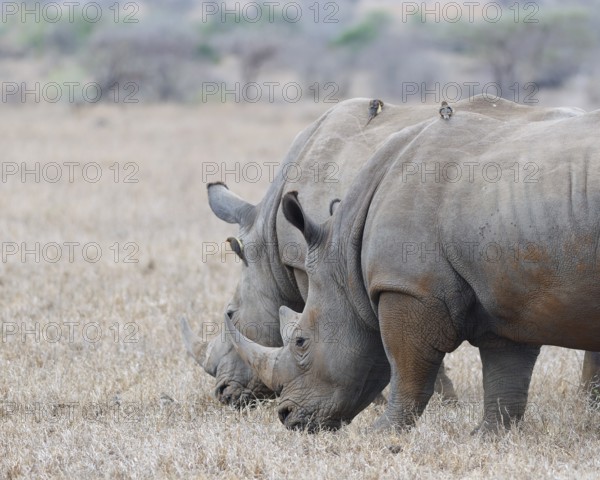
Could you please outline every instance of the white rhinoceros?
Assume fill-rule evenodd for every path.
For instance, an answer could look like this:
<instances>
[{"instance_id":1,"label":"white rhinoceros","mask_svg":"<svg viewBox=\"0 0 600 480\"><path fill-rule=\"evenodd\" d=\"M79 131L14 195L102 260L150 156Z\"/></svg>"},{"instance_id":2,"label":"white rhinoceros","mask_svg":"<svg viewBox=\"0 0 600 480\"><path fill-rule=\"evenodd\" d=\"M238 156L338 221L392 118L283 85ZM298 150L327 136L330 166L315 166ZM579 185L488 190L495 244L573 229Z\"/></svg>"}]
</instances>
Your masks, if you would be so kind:
<instances>
[{"instance_id":1,"label":"white rhinoceros","mask_svg":"<svg viewBox=\"0 0 600 480\"><path fill-rule=\"evenodd\" d=\"M232 192L222 183L208 184L209 203L214 213L225 222L239 225L239 236L232 239L234 250L251 252L242 267L241 276L233 297L226 309L226 313L241 330L254 340L266 346L282 346L279 325L279 309L281 305L302 311L308 288L305 266L305 243L302 235L285 220L279 207L282 195L292 190L300 192L306 210L317 222L325 221L330 215L332 201L342 198L359 170L390 135L405 127L429 118L437 109L428 105L406 106L386 105L380 114L365 128L369 115L369 99L354 99L342 102L329 110L297 136L262 201L256 205L251 205ZM182 331L187 350L208 373L216 378L216 396L221 402L243 405L247 400L271 396L272 392L238 355L228 337L222 334L206 343L195 336L186 321L182 318ZM436 389L449 399L455 398L454 390L442 367ZM457 104L456 108L475 111L488 106L478 102L463 101ZM506 116L506 112L498 110L498 116Z\"/></svg>"},{"instance_id":2,"label":"white rhinoceros","mask_svg":"<svg viewBox=\"0 0 600 480\"><path fill-rule=\"evenodd\" d=\"M456 107L449 122L432 113L431 118L392 135L362 169L332 218L320 224L303 206L304 196L291 191L282 198L282 213L306 238L308 253L305 266L310 282L306 305L282 348L265 348L236 333L235 348L269 387L280 394L279 418L289 428L336 428L349 421L370 403L391 376L391 394L386 411L376 425L402 429L413 424L429 402L442 358L466 340L480 349L483 368L484 410L480 429L492 430L523 418L531 375L541 344L600 351L600 148L594 134L600 119L600 111L584 114L530 109L523 122L522 108L505 100L491 106L480 97L473 101L484 106L477 113ZM597 355L587 354L587 367L597 366Z\"/></svg>"}]
</instances>

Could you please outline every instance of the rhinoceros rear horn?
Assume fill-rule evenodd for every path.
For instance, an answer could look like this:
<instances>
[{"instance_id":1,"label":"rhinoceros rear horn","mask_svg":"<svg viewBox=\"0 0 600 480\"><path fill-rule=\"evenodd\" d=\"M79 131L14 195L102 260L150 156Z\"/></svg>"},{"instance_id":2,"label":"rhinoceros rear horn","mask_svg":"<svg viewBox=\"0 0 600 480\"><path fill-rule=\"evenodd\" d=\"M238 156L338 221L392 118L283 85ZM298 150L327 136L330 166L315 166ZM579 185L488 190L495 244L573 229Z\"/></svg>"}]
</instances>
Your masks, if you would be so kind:
<instances>
[{"instance_id":1,"label":"rhinoceros rear horn","mask_svg":"<svg viewBox=\"0 0 600 480\"><path fill-rule=\"evenodd\" d=\"M282 200L282 210L285 217L291 224L301 231L309 246L318 242L320 238L320 226L311 220L305 213L298 199L298 192L292 191L285 194Z\"/></svg>"},{"instance_id":2,"label":"rhinoceros rear horn","mask_svg":"<svg viewBox=\"0 0 600 480\"><path fill-rule=\"evenodd\" d=\"M264 384L273 391L279 391L281 383L278 379L277 370L277 362L279 354L284 348L264 347L248 339L236 329L228 315L225 315L225 324L228 332L231 336L232 342L236 350L245 362L253 369Z\"/></svg>"},{"instance_id":3,"label":"rhinoceros rear horn","mask_svg":"<svg viewBox=\"0 0 600 480\"><path fill-rule=\"evenodd\" d=\"M284 343L284 346L288 344L297 325L300 319L300 314L289 308L285 306L281 306L279 310L280 326L280 333Z\"/></svg>"},{"instance_id":4,"label":"rhinoceros rear horn","mask_svg":"<svg viewBox=\"0 0 600 480\"><path fill-rule=\"evenodd\" d=\"M216 182L207 184L209 204L213 212L220 219L228 223L244 225L249 223L254 219L255 207L232 192L228 188L223 182Z\"/></svg>"}]
</instances>

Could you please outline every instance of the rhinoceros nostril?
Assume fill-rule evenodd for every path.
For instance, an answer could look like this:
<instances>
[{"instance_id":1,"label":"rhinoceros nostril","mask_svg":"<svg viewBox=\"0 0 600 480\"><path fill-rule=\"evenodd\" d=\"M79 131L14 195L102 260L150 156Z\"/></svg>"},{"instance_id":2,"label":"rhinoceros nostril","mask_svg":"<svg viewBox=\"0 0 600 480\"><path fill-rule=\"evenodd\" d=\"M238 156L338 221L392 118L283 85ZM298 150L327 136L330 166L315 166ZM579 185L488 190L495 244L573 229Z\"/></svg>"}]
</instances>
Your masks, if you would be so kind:
<instances>
[{"instance_id":1,"label":"rhinoceros nostril","mask_svg":"<svg viewBox=\"0 0 600 480\"><path fill-rule=\"evenodd\" d=\"M222 403L228 403L225 399L225 397L230 395L224 395L224 392L228 386L229 385L225 383L220 385L216 388L215 394L216 398Z\"/></svg>"},{"instance_id":2,"label":"rhinoceros nostril","mask_svg":"<svg viewBox=\"0 0 600 480\"><path fill-rule=\"evenodd\" d=\"M291 409L287 407L283 407L278 410L278 416L281 422L282 422L284 425L287 418L291 412Z\"/></svg>"}]
</instances>

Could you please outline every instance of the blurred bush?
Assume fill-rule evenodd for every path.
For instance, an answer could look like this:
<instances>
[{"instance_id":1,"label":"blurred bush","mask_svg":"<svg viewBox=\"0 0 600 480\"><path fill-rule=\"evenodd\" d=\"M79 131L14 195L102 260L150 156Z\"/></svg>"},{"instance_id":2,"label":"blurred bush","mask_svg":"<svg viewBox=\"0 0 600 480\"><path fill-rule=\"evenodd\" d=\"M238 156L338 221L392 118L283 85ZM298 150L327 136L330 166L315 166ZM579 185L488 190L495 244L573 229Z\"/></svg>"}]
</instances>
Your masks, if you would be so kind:
<instances>
[{"instance_id":1,"label":"blurred bush","mask_svg":"<svg viewBox=\"0 0 600 480\"><path fill-rule=\"evenodd\" d=\"M192 0L147 0L134 3L136 23L124 23L125 11L115 18L114 5L124 10L128 1L99 0L104 16L93 24L76 15L73 22L63 17L58 23L22 21L19 15L0 23L0 59L18 59L21 63L40 64L40 76L65 72L79 72L77 77L96 82L106 91L132 82L139 86L137 98L149 101L197 101L204 82L242 83L295 80L305 88L318 84L321 88L332 81L336 86L336 98L358 95L401 99L405 82L415 82L430 88L439 83L471 81L496 82L510 99L512 85L534 82L541 88L560 88L579 74L593 79L600 76L595 60L600 42L600 32L596 27L600 17L599 0L580 0L568 5L550 1L538 2L537 23L525 23L524 12L518 22L509 13L496 23L481 21L469 22L464 18L457 23L420 21L417 14L401 22L401 4L382 1L378 11L367 1L347 0L328 1L296 0L303 14L299 21L286 21L279 3L270 19L265 10L258 21L241 16L229 15L224 22L220 15L203 16L203 3ZM515 2L501 0L507 12ZM27 5L50 3L38 0ZM214 2L220 9L223 1ZM242 7L248 2L237 0ZM237 2L228 2L230 9Z\"/></svg>"},{"instance_id":2,"label":"blurred bush","mask_svg":"<svg viewBox=\"0 0 600 480\"><path fill-rule=\"evenodd\" d=\"M103 90L119 88L131 83L141 86L139 98L147 100L168 101L183 101L188 99L189 80L194 72L195 60L198 55L196 39L190 29L175 27L174 23L154 22L150 24L138 24L134 28L119 26L98 30L90 38L82 59L94 81L98 82Z\"/></svg>"},{"instance_id":3,"label":"blurred bush","mask_svg":"<svg viewBox=\"0 0 600 480\"><path fill-rule=\"evenodd\" d=\"M465 55L470 55L478 61L480 65L487 68L493 82L499 85L506 94L510 94L510 87L516 83L523 85L533 81L539 88L548 87L560 87L572 76L578 73L593 49L598 47L594 37L593 24L583 8L567 7L543 9L534 19L536 23L527 23L522 15L518 22L511 16L504 16L498 23L480 22L471 25L464 21L452 25L448 28L437 32L438 46Z\"/></svg>"}]
</instances>

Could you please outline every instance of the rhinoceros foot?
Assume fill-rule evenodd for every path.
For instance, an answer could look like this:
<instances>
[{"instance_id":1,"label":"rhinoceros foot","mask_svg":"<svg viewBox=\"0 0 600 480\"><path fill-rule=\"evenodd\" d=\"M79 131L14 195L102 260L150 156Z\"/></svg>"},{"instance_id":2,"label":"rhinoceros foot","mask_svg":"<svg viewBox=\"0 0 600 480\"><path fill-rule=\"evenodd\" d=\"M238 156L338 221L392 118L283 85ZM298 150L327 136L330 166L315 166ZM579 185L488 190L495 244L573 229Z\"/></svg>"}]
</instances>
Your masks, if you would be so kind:
<instances>
[{"instance_id":1,"label":"rhinoceros foot","mask_svg":"<svg viewBox=\"0 0 600 480\"><path fill-rule=\"evenodd\" d=\"M369 433L373 433L377 434L384 433L390 433L395 431L395 427L393 423L384 414L378 418L375 422L368 430Z\"/></svg>"},{"instance_id":2,"label":"rhinoceros foot","mask_svg":"<svg viewBox=\"0 0 600 480\"><path fill-rule=\"evenodd\" d=\"M600 385L594 385L589 391L588 395L588 399L589 405L593 408L597 410L600 410Z\"/></svg>"},{"instance_id":3,"label":"rhinoceros foot","mask_svg":"<svg viewBox=\"0 0 600 480\"><path fill-rule=\"evenodd\" d=\"M600 409L600 352L588 352L585 353L581 379L582 388L588 394L588 402L591 407L598 409Z\"/></svg>"},{"instance_id":4,"label":"rhinoceros foot","mask_svg":"<svg viewBox=\"0 0 600 480\"><path fill-rule=\"evenodd\" d=\"M484 418L475 429L471 431L471 435L496 436L504 432L508 432L513 427L519 428L522 423L522 417L517 418L513 418L509 420L498 418Z\"/></svg>"},{"instance_id":5,"label":"rhinoceros foot","mask_svg":"<svg viewBox=\"0 0 600 480\"><path fill-rule=\"evenodd\" d=\"M496 434L498 431L498 425L493 425L487 422L483 421L469 433L473 436L478 435L482 435L484 436L490 434Z\"/></svg>"},{"instance_id":6,"label":"rhinoceros foot","mask_svg":"<svg viewBox=\"0 0 600 480\"><path fill-rule=\"evenodd\" d=\"M476 428L471 431L471 435L480 435L484 437L488 437L497 436L497 434L503 431L506 431L507 429L504 425L496 421L492 421L483 419L480 423Z\"/></svg>"},{"instance_id":7,"label":"rhinoceros foot","mask_svg":"<svg viewBox=\"0 0 600 480\"><path fill-rule=\"evenodd\" d=\"M392 419L385 413L379 417L369 429L369 433L379 434L396 433L402 433L408 430L414 425L414 421L406 420L401 420L397 421Z\"/></svg>"}]
</instances>

